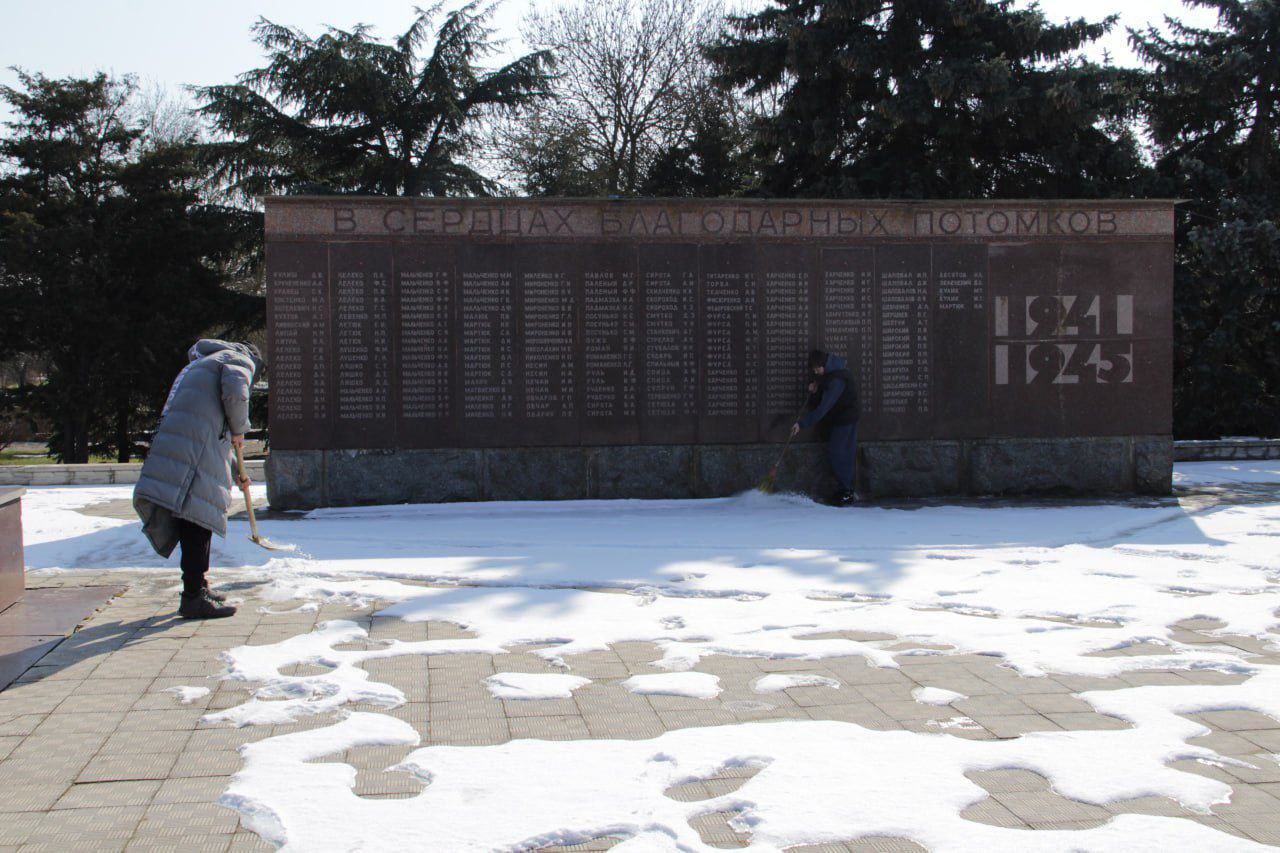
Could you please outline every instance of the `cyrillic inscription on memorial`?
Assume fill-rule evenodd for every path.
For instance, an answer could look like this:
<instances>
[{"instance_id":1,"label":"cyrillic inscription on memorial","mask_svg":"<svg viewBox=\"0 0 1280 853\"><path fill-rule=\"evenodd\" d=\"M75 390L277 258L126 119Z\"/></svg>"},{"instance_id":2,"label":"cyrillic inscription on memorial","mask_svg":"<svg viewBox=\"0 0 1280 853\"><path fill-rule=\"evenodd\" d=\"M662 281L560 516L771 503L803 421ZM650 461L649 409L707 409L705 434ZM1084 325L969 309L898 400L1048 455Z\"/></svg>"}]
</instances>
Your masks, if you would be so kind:
<instances>
[{"instance_id":1,"label":"cyrillic inscription on memorial","mask_svg":"<svg viewBox=\"0 0 1280 853\"><path fill-rule=\"evenodd\" d=\"M815 346L844 357L859 387L862 438L899 439L1168 434L1170 406L1172 207L1164 202L918 203L466 201L269 199L267 205L272 442L278 449L724 443L780 441L805 396L807 351Z\"/></svg>"}]
</instances>

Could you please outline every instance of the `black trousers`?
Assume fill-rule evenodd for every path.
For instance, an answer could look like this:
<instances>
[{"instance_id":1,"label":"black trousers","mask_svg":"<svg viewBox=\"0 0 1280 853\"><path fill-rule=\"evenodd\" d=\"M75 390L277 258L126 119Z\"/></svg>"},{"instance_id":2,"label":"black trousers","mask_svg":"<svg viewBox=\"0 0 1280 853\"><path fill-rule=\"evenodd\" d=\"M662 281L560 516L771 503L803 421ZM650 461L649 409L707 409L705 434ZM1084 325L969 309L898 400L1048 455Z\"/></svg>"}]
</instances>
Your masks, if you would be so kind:
<instances>
[{"instance_id":1,"label":"black trousers","mask_svg":"<svg viewBox=\"0 0 1280 853\"><path fill-rule=\"evenodd\" d=\"M181 551L180 561L184 595L198 595L204 587L206 574L209 568L212 531L192 522L180 518L176 519Z\"/></svg>"}]
</instances>

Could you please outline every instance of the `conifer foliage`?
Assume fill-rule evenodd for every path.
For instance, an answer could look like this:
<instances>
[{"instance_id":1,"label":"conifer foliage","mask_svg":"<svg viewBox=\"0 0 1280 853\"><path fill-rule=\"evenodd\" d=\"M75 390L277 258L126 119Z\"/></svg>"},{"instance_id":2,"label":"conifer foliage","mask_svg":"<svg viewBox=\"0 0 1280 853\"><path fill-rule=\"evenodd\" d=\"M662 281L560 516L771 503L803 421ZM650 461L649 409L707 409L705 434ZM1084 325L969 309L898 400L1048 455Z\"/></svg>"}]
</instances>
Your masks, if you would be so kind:
<instances>
[{"instance_id":1,"label":"conifer foliage","mask_svg":"<svg viewBox=\"0 0 1280 853\"><path fill-rule=\"evenodd\" d=\"M263 300L224 287L256 243L256 218L247 212L200 203L201 176L190 141L157 140L148 133L144 119L131 113L135 83L98 74L91 78L55 79L19 72L19 87L0 87L0 97L14 113L0 144L0 359L22 352L42 353L51 367L47 382L34 393L33 407L55 428L51 450L64 462L87 462L91 451L113 450L122 462L132 453L131 431L150 420L192 341L206 333L227 333L257 318Z\"/></svg>"},{"instance_id":2,"label":"conifer foliage","mask_svg":"<svg viewBox=\"0 0 1280 853\"><path fill-rule=\"evenodd\" d=\"M760 124L755 148L764 195L834 197L1087 197L1122 194L1142 172L1138 148L1124 121L1133 108L1133 75L1082 60L1077 51L1105 33L1115 21L1050 24L1036 8L1017 9L1007 0L775 0L765 11L731 18L729 32L709 49L723 83L777 99L778 110Z\"/></svg>"},{"instance_id":3,"label":"conifer foliage","mask_svg":"<svg viewBox=\"0 0 1280 853\"><path fill-rule=\"evenodd\" d=\"M518 106L546 92L550 57L546 52L529 53L493 71L478 64L495 50L488 21L493 7L473 2L442 16L440 3L420 12L410 28L389 44L378 40L364 24L347 31L331 28L318 37L262 19L254 28L256 40L270 55L266 66L241 74L236 84L198 88L202 112L225 140L209 146L207 152L229 185L248 195L317 191L409 196L489 194L495 184L465 162L477 144L477 126L489 112Z\"/></svg>"},{"instance_id":4,"label":"conifer foliage","mask_svg":"<svg viewBox=\"0 0 1280 853\"><path fill-rule=\"evenodd\" d=\"M1144 102L1161 178L1168 193L1188 199L1179 209L1175 337L1175 430L1185 437L1214 437L1224 434L1275 434L1280 416L1280 0L1190 0L1191 4L1217 10L1218 27L1203 30L1170 20L1167 36L1154 28L1130 38L1152 73Z\"/></svg>"}]
</instances>

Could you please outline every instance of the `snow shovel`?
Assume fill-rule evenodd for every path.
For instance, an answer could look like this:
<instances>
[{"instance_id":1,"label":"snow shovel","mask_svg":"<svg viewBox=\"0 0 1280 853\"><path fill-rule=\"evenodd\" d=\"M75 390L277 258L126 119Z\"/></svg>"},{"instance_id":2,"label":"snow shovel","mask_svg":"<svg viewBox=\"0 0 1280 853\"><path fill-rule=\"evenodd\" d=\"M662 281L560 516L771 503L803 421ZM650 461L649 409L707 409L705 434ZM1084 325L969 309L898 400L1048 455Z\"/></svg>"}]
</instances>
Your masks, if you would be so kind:
<instances>
[{"instance_id":1,"label":"snow shovel","mask_svg":"<svg viewBox=\"0 0 1280 853\"><path fill-rule=\"evenodd\" d=\"M785 456L794 437L790 432L777 460L771 468L766 476L757 487L757 490L765 494L770 494L774 492L776 487L776 480L779 468ZM803 406L793 421L794 424L803 413L804 409Z\"/></svg>"},{"instance_id":2,"label":"snow shovel","mask_svg":"<svg viewBox=\"0 0 1280 853\"><path fill-rule=\"evenodd\" d=\"M246 509L251 529L251 540L265 549L280 551L291 551L296 549L296 545L275 543L261 536L258 532L248 485L243 485L242 490L244 494ZM242 448L236 445L235 450L237 469L242 482L248 479L244 466Z\"/></svg>"}]
</instances>

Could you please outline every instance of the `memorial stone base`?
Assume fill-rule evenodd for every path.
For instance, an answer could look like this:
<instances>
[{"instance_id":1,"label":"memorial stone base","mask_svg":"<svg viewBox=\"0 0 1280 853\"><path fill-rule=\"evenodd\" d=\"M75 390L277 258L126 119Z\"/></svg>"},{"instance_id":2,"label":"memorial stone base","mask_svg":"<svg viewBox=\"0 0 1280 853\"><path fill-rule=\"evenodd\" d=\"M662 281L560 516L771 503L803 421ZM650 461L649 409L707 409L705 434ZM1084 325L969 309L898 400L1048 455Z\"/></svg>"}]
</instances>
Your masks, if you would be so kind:
<instances>
[{"instance_id":1,"label":"memorial stone base","mask_svg":"<svg viewBox=\"0 0 1280 853\"><path fill-rule=\"evenodd\" d=\"M331 506L494 500L650 499L707 498L733 495L756 487L779 455L782 446L773 444L404 450L276 450L267 459L268 496L272 509L291 510ZM1047 494L1051 495L1168 494L1172 487L1173 445L1168 435L1076 438L1019 438L934 441L872 441L859 444L858 491L866 498ZM825 444L794 445L779 472L778 490L826 498L837 488L827 465Z\"/></svg>"}]
</instances>

